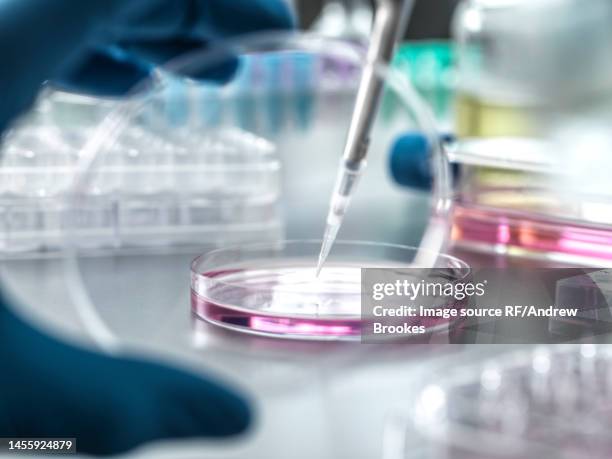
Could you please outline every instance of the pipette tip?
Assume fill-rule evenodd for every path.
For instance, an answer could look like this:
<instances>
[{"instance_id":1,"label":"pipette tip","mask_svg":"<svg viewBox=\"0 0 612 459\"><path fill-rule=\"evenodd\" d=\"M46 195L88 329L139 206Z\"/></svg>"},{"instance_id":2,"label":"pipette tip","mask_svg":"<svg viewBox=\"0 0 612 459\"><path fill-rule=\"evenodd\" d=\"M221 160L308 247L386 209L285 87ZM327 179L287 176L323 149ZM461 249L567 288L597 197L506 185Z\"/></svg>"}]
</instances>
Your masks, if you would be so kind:
<instances>
[{"instance_id":1,"label":"pipette tip","mask_svg":"<svg viewBox=\"0 0 612 459\"><path fill-rule=\"evenodd\" d=\"M324 260L320 253L318 263L316 269L315 277L318 278L322 269L324 262Z\"/></svg>"},{"instance_id":2,"label":"pipette tip","mask_svg":"<svg viewBox=\"0 0 612 459\"><path fill-rule=\"evenodd\" d=\"M348 168L345 162L343 161L339 170L327 217L327 222L324 235L316 271L316 277L318 277L335 241L355 187L358 182L362 168Z\"/></svg>"},{"instance_id":3,"label":"pipette tip","mask_svg":"<svg viewBox=\"0 0 612 459\"><path fill-rule=\"evenodd\" d=\"M337 235L339 228L339 224L332 225L328 223L326 226L321 249L319 256L316 272L316 277L318 278L325 262L330 252Z\"/></svg>"}]
</instances>

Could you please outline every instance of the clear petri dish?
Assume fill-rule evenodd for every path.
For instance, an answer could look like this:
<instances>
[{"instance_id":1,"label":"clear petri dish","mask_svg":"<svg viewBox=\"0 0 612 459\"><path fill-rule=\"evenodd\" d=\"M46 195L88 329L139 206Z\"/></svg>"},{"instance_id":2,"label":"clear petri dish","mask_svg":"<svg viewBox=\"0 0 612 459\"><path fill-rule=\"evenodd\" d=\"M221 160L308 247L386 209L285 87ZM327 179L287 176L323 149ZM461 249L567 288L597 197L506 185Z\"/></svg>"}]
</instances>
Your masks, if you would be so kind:
<instances>
[{"instance_id":1,"label":"clear petri dish","mask_svg":"<svg viewBox=\"0 0 612 459\"><path fill-rule=\"evenodd\" d=\"M428 383L424 385L402 415L390 416L387 424L383 458L388 459L415 457L426 459L493 459L497 458L524 459L538 457L572 459L587 458L598 459L609 458L612 452L612 442L609 435L612 393L612 357L609 346L596 344L569 344L524 348L459 366L453 370L428 377Z\"/></svg>"},{"instance_id":2,"label":"clear petri dish","mask_svg":"<svg viewBox=\"0 0 612 459\"><path fill-rule=\"evenodd\" d=\"M361 310L362 280L361 268L416 268L415 262L419 249L414 247L379 243L338 241L325 267L317 278L314 265L322 242L314 241L286 241L273 244L259 244L211 251L195 259L191 267L191 304L194 313L201 318L218 326L246 333L295 339L338 340L357 340L363 338L368 318ZM453 274L457 282L469 275L469 267L459 259L445 255L439 255L434 267L443 269ZM430 321L427 332L439 327L440 323ZM410 321L422 324L422 318L414 317ZM414 273L415 278L424 272L420 270ZM436 275L429 271L428 276Z\"/></svg>"},{"instance_id":3,"label":"clear petri dish","mask_svg":"<svg viewBox=\"0 0 612 459\"><path fill-rule=\"evenodd\" d=\"M471 0L462 2L456 12L454 26L457 78L455 101L455 130L458 141L451 156L459 171L455 185L452 222L453 244L462 250L492 254L503 254L548 264L608 266L612 263L612 226L609 179L603 171L609 170L609 153L612 143L608 127L609 102L605 110L603 100L610 100L612 84L609 59L601 58L608 50L612 35L609 25L612 14L612 4L607 1L592 1L588 10L578 1L533 2L518 0L498 2ZM518 23L534 33L528 37L514 26ZM579 42L577 47L562 45ZM589 151L589 158L585 161L584 151Z\"/></svg>"}]
</instances>

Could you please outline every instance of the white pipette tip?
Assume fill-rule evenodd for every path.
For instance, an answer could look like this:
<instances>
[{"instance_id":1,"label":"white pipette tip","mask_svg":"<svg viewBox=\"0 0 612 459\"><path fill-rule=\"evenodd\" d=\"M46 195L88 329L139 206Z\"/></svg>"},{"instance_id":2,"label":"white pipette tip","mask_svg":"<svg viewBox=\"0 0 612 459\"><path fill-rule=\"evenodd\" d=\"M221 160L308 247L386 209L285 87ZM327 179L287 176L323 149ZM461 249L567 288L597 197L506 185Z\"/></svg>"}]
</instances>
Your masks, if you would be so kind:
<instances>
[{"instance_id":1,"label":"white pipette tip","mask_svg":"<svg viewBox=\"0 0 612 459\"><path fill-rule=\"evenodd\" d=\"M315 277L318 278L325 262L330 252L337 235L340 225L339 223L335 225L330 225L329 222L326 226L321 249L319 256Z\"/></svg>"},{"instance_id":2,"label":"white pipette tip","mask_svg":"<svg viewBox=\"0 0 612 459\"><path fill-rule=\"evenodd\" d=\"M347 168L343 159L339 170L333 194L330 203L329 211L327 217L327 222L316 271L316 277L318 277L335 241L355 187L358 182L362 168L354 169Z\"/></svg>"}]
</instances>

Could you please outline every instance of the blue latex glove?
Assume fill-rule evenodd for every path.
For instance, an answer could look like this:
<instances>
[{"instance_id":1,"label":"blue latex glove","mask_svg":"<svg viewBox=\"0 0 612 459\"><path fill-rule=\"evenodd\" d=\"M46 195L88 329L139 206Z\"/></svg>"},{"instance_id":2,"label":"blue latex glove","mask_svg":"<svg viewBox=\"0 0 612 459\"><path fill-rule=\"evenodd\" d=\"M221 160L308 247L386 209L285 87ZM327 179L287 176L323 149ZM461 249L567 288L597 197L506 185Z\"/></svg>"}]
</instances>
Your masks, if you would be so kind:
<instances>
[{"instance_id":1,"label":"blue latex glove","mask_svg":"<svg viewBox=\"0 0 612 459\"><path fill-rule=\"evenodd\" d=\"M214 382L156 364L130 359L116 359L73 347L41 333L11 313L6 295L0 292L0 437L76 437L79 451L96 454L117 454L151 440L180 437L223 437L243 432L250 425L251 413L244 397ZM261 30L293 27L293 18L282 0L0 0L0 95L0 133L20 113L30 106L43 81L50 80L68 88L112 95L122 94L148 74L154 64L229 36ZM236 62L228 61L203 77L224 79L232 74Z\"/></svg>"},{"instance_id":2,"label":"blue latex glove","mask_svg":"<svg viewBox=\"0 0 612 459\"><path fill-rule=\"evenodd\" d=\"M159 64L193 49L201 49L227 37L264 30L293 28L293 16L283 0L4 0L0 0L0 92L2 99L0 106L0 131L4 130L11 119L30 106L43 81L50 80L65 88L88 91L101 95L121 95L150 73L153 64ZM236 63L229 59L218 70L195 76L225 79L233 73Z\"/></svg>"},{"instance_id":3,"label":"blue latex glove","mask_svg":"<svg viewBox=\"0 0 612 459\"><path fill-rule=\"evenodd\" d=\"M6 303L6 295L1 295L0 303L0 437L75 437L79 451L94 454L114 454L126 451L142 443L158 439L190 437L223 437L242 433L250 425L251 413L247 400L221 385L177 370L155 364L128 358L113 358L67 345L36 330L12 313Z\"/></svg>"}]
</instances>

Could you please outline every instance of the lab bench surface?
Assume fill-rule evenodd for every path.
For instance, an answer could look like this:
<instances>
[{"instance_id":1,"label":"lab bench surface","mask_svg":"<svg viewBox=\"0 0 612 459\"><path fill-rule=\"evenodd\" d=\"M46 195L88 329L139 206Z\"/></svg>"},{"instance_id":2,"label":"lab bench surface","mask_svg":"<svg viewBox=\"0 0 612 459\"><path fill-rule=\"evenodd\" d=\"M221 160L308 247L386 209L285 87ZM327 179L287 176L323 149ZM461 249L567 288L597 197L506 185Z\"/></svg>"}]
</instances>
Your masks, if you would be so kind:
<instances>
[{"instance_id":1,"label":"lab bench surface","mask_svg":"<svg viewBox=\"0 0 612 459\"><path fill-rule=\"evenodd\" d=\"M288 341L254 337L217 329L191 316L189 295L189 267L191 259L205 249L205 245L187 253L126 254L83 258L80 265L87 285L104 318L128 350L203 374L214 374L236 384L253 398L258 416L254 430L244 438L230 444L210 442L167 443L149 446L129 457L206 458L372 458L381 457L384 421L391 411L410 406L410 401L425 377L459 359L477 357L487 346L440 345L424 347L413 345L399 346ZM428 212L428 199L425 195L407 192L394 186L387 176L385 151L374 155L340 235L341 239L380 241L407 244L418 243ZM60 258L5 261L2 266L3 282L18 297L21 311L42 326L69 339L88 341L70 297ZM328 200L339 156L324 149L314 149L306 153L287 153L284 159L286 180L283 198L287 239L321 238ZM502 348L496 347L485 352L499 352Z\"/></svg>"}]
</instances>

